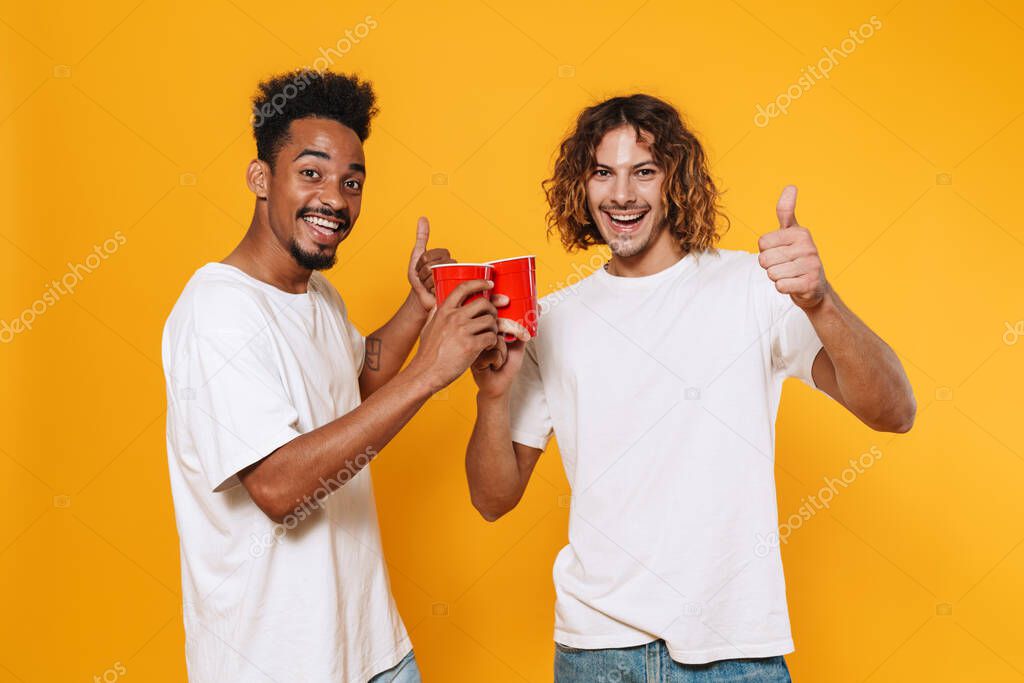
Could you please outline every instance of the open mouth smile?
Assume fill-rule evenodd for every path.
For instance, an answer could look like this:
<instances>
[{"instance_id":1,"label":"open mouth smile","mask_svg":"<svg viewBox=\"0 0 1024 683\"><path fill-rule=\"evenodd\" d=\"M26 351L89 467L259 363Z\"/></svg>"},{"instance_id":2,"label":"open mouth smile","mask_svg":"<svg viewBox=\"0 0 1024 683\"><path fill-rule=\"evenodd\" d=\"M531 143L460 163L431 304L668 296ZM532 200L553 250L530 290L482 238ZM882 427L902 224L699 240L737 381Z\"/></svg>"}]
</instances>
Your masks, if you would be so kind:
<instances>
[{"instance_id":1,"label":"open mouth smile","mask_svg":"<svg viewBox=\"0 0 1024 683\"><path fill-rule=\"evenodd\" d=\"M300 217L306 224L315 238L321 238L316 241L331 241L346 232L348 225L347 221L332 218L319 214L306 214Z\"/></svg>"},{"instance_id":2,"label":"open mouth smile","mask_svg":"<svg viewBox=\"0 0 1024 683\"><path fill-rule=\"evenodd\" d=\"M616 211L602 210L612 228L619 232L633 232L637 230L648 213L650 209L640 209L642 210Z\"/></svg>"}]
</instances>

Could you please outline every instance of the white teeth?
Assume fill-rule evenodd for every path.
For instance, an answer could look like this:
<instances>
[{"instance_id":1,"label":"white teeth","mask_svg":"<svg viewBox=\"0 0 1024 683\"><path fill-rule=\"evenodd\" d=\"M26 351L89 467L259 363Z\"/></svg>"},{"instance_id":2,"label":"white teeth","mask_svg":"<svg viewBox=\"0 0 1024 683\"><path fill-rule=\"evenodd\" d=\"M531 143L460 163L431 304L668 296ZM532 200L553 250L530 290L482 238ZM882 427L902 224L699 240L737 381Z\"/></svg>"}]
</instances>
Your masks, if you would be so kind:
<instances>
[{"instance_id":1,"label":"white teeth","mask_svg":"<svg viewBox=\"0 0 1024 683\"><path fill-rule=\"evenodd\" d=\"M320 227L326 228L332 231L338 227L338 224L320 217L307 215L303 217L303 220L312 225Z\"/></svg>"},{"instance_id":2,"label":"white teeth","mask_svg":"<svg viewBox=\"0 0 1024 683\"><path fill-rule=\"evenodd\" d=\"M617 221L629 221L637 219L644 215L643 211L642 213L624 214L610 214L613 219Z\"/></svg>"}]
</instances>

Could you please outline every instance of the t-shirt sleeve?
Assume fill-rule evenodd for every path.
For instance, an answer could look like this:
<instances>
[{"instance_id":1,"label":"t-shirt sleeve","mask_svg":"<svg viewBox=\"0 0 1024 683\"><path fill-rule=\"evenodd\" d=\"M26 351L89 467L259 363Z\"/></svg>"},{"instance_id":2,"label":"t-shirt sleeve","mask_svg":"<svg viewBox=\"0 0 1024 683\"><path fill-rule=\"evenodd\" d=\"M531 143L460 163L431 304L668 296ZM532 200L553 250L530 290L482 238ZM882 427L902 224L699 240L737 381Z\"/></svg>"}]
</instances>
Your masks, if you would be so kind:
<instances>
[{"instance_id":1,"label":"t-shirt sleeve","mask_svg":"<svg viewBox=\"0 0 1024 683\"><path fill-rule=\"evenodd\" d=\"M510 420L512 441L528 446L544 450L552 434L552 421L542 382L535 344L532 340L527 342L522 366L511 388L510 403Z\"/></svg>"},{"instance_id":2,"label":"t-shirt sleeve","mask_svg":"<svg viewBox=\"0 0 1024 683\"><path fill-rule=\"evenodd\" d=\"M289 400L277 371L261 351L261 340L230 331L196 334L188 367L194 386L182 403L196 452L211 490L217 492L227 490L239 484L236 473L264 458L299 435L297 412Z\"/></svg>"},{"instance_id":3,"label":"t-shirt sleeve","mask_svg":"<svg viewBox=\"0 0 1024 683\"><path fill-rule=\"evenodd\" d=\"M269 329L252 302L237 293L216 291L208 293L198 308L194 327L188 330L176 367L175 406L187 426L194 450L210 489L216 493L240 484L236 473L267 456L299 435L298 415L276 364Z\"/></svg>"},{"instance_id":4,"label":"t-shirt sleeve","mask_svg":"<svg viewBox=\"0 0 1024 683\"><path fill-rule=\"evenodd\" d=\"M818 389L813 380L812 373L813 362L823 345L808 317L802 309L795 305L789 295L778 292L773 282L769 279L770 290L768 294L772 316L770 331L772 360L773 368L785 377L795 377L814 389ZM766 273L761 274L768 280Z\"/></svg>"}]
</instances>

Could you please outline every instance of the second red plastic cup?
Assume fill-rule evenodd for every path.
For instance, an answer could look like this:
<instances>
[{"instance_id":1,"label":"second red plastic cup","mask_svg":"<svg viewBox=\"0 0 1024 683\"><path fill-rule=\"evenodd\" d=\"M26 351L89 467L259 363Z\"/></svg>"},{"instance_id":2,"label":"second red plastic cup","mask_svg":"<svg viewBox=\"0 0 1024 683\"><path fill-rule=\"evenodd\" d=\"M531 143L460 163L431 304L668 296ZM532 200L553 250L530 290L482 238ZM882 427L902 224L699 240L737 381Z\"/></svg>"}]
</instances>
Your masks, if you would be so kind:
<instances>
[{"instance_id":1,"label":"second red plastic cup","mask_svg":"<svg viewBox=\"0 0 1024 683\"><path fill-rule=\"evenodd\" d=\"M480 279L495 280L494 269L490 264L457 263L431 266L432 273L434 278L436 303L439 307L452 291L463 282ZM474 294L466 298L463 302L464 304L482 296L490 301L493 289L488 289L483 292Z\"/></svg>"},{"instance_id":2,"label":"second red plastic cup","mask_svg":"<svg viewBox=\"0 0 1024 683\"><path fill-rule=\"evenodd\" d=\"M525 327L532 337L537 334L538 311L535 268L535 257L530 255L488 262L494 270L492 294L503 294L509 298L509 305L498 308L498 317L512 320ZM505 341L509 342L516 339L514 335L504 334Z\"/></svg>"}]
</instances>

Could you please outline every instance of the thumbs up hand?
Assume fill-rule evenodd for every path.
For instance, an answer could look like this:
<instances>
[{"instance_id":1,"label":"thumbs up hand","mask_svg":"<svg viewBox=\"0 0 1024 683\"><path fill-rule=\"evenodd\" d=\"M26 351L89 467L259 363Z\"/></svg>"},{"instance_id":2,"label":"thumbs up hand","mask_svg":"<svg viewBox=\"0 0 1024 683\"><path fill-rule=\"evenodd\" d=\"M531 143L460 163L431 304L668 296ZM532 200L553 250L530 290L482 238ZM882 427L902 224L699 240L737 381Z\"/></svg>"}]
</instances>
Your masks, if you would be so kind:
<instances>
[{"instance_id":1,"label":"thumbs up hand","mask_svg":"<svg viewBox=\"0 0 1024 683\"><path fill-rule=\"evenodd\" d=\"M410 258L408 273L408 278L413 292L425 311L433 310L435 303L433 275L430 266L448 263L455 263L447 249L426 249L430 231L429 220L425 217L419 217L417 224L416 240Z\"/></svg>"},{"instance_id":2,"label":"thumbs up hand","mask_svg":"<svg viewBox=\"0 0 1024 683\"><path fill-rule=\"evenodd\" d=\"M797 187L790 185L784 188L777 204L776 210L780 229L761 236L758 242L759 252L759 263L765 270L779 292L789 294L796 305L806 311L815 307L824 299L828 286L821 260L809 230L798 225L795 215Z\"/></svg>"}]
</instances>

